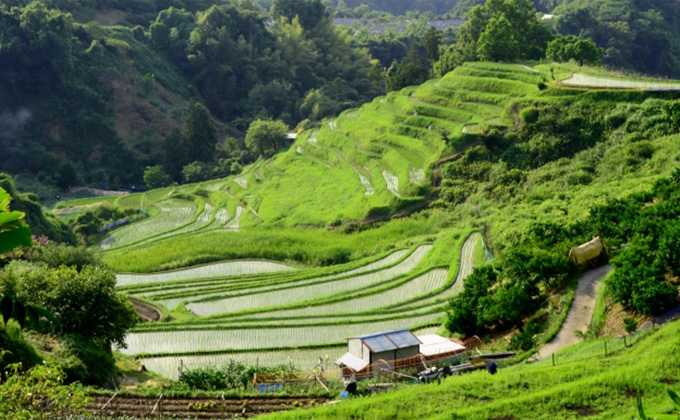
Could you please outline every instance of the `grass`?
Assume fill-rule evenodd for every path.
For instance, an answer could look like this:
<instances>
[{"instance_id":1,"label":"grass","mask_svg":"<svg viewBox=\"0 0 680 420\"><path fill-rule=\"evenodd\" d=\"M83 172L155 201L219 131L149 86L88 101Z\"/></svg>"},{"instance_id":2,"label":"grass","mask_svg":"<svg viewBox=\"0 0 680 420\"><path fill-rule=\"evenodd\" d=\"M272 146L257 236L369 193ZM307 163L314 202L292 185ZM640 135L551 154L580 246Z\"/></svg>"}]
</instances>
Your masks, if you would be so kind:
<instances>
[{"instance_id":1,"label":"grass","mask_svg":"<svg viewBox=\"0 0 680 420\"><path fill-rule=\"evenodd\" d=\"M112 199L117 206L148 208L151 218L113 232L117 247L103 253L104 259L119 272L152 273L143 277L120 277L123 291L177 308L167 312L169 322L140 326L131 334L129 354L200 354L204 364L226 359L228 353L249 360L259 354L274 360L284 356L276 347L297 347L309 357L310 346L341 344L347 335L440 322L447 300L461 289L471 255L473 265L487 264L481 243L461 249L469 233L487 220L489 247L500 257L537 222L575 223L585 217L590 206L646 189L660 176L667 174L680 162L680 136L648 136L653 155L630 164L631 145L622 132L612 131L602 143L564 159L520 170L522 181L513 186L497 182L508 168L496 161L477 162L478 178L460 184L466 195L457 206L435 201L435 207L405 218L368 225L354 222L389 215L428 196L437 187L432 180L441 175L446 180L452 164L436 167L435 162L481 140L478 135L488 127L513 126L516 110L528 103L558 104L568 101L624 107L644 103L646 93L568 89L549 83L548 89L539 90L539 84L551 79L550 65L537 65L535 71L516 64L468 63L443 78L387 95L298 136L294 143L271 158L258 160L236 176L190 185L178 186ZM539 386L530 382L528 395L520 376L507 383L502 375L497 385L478 375L483 384L470 384L472 395L483 399L487 392L494 401L469 405L452 390L432 407L429 401L394 407L382 406L381 412L360 404L355 413L371 418L421 417L461 415L466 418L526 417L513 409L508 396L519 396L519 405L532 403L549 411L555 409L542 401ZM547 335L554 334L562 319L556 308L569 305L573 291L567 288L561 296L554 296ZM412 248L427 242L434 247L418 261L401 253L387 265L383 258L390 252ZM555 64L558 79L572 73L612 78L610 73ZM281 268L279 262L299 268L290 272L254 273L263 266ZM64 207L97 204L98 198L59 204ZM587 174L582 184L573 184L571 174ZM191 214L180 216L173 208L192 208ZM203 317L195 317L181 304L185 302ZM176 269L216 262L185 271L167 272ZM221 353L221 359L207 357L208 352ZM354 415L338 410L340 417ZM179 219L166 220L171 213Z\"/></svg>"},{"instance_id":2,"label":"grass","mask_svg":"<svg viewBox=\"0 0 680 420\"><path fill-rule=\"evenodd\" d=\"M310 265L324 265L347 262L397 248L408 246L428 238L434 238L448 222L445 213L436 214L426 223L410 219L401 219L388 222L378 227L355 233L349 232L309 229L277 229L255 228L242 231L238 233L225 231L212 231L193 236L195 240L185 241L167 239L138 250L133 253L115 250L104 255L104 260L116 270L122 272L145 272L166 270L222 260L253 258L283 261L293 261Z\"/></svg>"},{"instance_id":3,"label":"grass","mask_svg":"<svg viewBox=\"0 0 680 420\"><path fill-rule=\"evenodd\" d=\"M405 386L400 390L375 396L354 399L310 410L275 414L276 419L348 419L352 418L391 419L408 419L412 418L485 420L507 418L558 419L576 418L587 412L594 418L631 418L635 413L635 394L640 392L648 413L669 413L673 409L665 391L667 381L680 376L680 343L677 339L680 324L674 322L634 346L613 356L554 366L542 365L521 365L503 369L493 377L485 371L450 377L440 384Z\"/></svg>"}]
</instances>

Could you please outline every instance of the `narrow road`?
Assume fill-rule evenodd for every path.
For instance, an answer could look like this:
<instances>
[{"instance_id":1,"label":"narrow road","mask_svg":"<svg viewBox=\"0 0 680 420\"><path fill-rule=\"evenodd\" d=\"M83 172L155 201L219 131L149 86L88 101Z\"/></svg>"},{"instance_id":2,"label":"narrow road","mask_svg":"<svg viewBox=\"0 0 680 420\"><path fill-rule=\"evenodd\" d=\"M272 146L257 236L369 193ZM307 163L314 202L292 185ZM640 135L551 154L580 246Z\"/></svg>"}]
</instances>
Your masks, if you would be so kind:
<instances>
[{"instance_id":1,"label":"narrow road","mask_svg":"<svg viewBox=\"0 0 680 420\"><path fill-rule=\"evenodd\" d=\"M558 334L538 352L538 357L543 358L547 357L567 346L577 343L581 340L575 335L575 331L581 331L585 332L589 326L592 318L596 296L596 288L599 283L612 269L612 265L607 265L585 272L579 280L572 305L564 322Z\"/></svg>"}]
</instances>

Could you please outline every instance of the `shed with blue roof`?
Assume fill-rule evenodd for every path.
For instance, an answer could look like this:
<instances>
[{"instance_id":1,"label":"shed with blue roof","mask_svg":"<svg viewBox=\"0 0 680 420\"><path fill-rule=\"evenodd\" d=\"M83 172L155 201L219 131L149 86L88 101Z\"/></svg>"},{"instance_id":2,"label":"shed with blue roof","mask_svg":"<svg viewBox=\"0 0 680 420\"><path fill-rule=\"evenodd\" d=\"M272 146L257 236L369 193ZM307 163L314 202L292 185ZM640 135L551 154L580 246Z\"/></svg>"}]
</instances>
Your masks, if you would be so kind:
<instances>
[{"instance_id":1,"label":"shed with blue roof","mask_svg":"<svg viewBox=\"0 0 680 420\"><path fill-rule=\"evenodd\" d=\"M412 332L407 329L400 329L398 330L388 331L364 335L348 338L348 352L339 359L336 363L341 367L348 367L357 372L362 370L367 366L374 363L379 360L392 361L403 359L419 355L421 342Z\"/></svg>"}]
</instances>

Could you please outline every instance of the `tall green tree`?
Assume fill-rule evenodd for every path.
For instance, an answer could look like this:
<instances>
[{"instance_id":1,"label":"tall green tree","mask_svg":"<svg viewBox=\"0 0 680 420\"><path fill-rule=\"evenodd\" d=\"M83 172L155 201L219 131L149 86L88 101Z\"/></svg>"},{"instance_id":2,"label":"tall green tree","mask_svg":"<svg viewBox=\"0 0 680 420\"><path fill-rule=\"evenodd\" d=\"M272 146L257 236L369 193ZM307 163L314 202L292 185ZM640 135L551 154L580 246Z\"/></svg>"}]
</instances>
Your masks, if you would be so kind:
<instances>
[{"instance_id":1,"label":"tall green tree","mask_svg":"<svg viewBox=\"0 0 680 420\"><path fill-rule=\"evenodd\" d=\"M286 136L288 132L288 128L282 121L262 120L255 120L250 125L246 134L246 145L253 151L261 155L265 155L273 152L283 145L286 140Z\"/></svg>"},{"instance_id":2,"label":"tall green tree","mask_svg":"<svg viewBox=\"0 0 680 420\"><path fill-rule=\"evenodd\" d=\"M546 52L546 57L549 59L562 62L567 62L571 60L575 61L580 65L588 64L591 65L598 65L601 61L601 57L603 53L603 49L597 47L593 40L589 38L586 39L572 35L559 36L549 43Z\"/></svg>"},{"instance_id":3,"label":"tall green tree","mask_svg":"<svg viewBox=\"0 0 680 420\"><path fill-rule=\"evenodd\" d=\"M280 20L280 18L285 18L291 21L296 17L299 19L300 23L304 29L312 29L329 17L326 7L320 0L274 0L272 4L271 11L272 17L276 20Z\"/></svg>"},{"instance_id":4,"label":"tall green tree","mask_svg":"<svg viewBox=\"0 0 680 420\"><path fill-rule=\"evenodd\" d=\"M498 17L492 17L481 34L477 44L477 54L480 60L485 61L511 61L517 59L519 55L520 45L517 39L517 36L512 26L503 14L502 15Z\"/></svg>"},{"instance_id":5,"label":"tall green tree","mask_svg":"<svg viewBox=\"0 0 680 420\"><path fill-rule=\"evenodd\" d=\"M165 157L163 163L165 170L173 180L178 182L181 181L183 166L188 162L186 145L181 131L176 127L171 129L164 139L163 146Z\"/></svg>"},{"instance_id":6,"label":"tall green tree","mask_svg":"<svg viewBox=\"0 0 680 420\"><path fill-rule=\"evenodd\" d=\"M435 71L438 75L442 75L464 62L482 60L507 61L522 59L531 59L535 60L543 58L548 44L553 37L546 24L537 18L534 4L528 0L486 0L485 5L477 5L470 10L467 21L460 29L456 43L444 53L435 67ZM510 48L508 52L503 49Z\"/></svg>"},{"instance_id":7,"label":"tall green tree","mask_svg":"<svg viewBox=\"0 0 680 420\"><path fill-rule=\"evenodd\" d=\"M434 27L430 27L425 34L422 39L422 43L427 52L428 59L431 63L435 63L439 59L440 55L440 48L442 41L442 37L440 32Z\"/></svg>"},{"instance_id":8,"label":"tall green tree","mask_svg":"<svg viewBox=\"0 0 680 420\"><path fill-rule=\"evenodd\" d=\"M124 347L125 332L137 323L138 317L132 306L124 296L118 294L115 289L115 272L104 266L85 265L80 270L74 266L61 266L53 269L42 263L28 263L21 261L13 261L6 268L0 277L0 289L12 288L16 297L24 302L41 307L55 314L61 324L63 333L81 336L96 343L104 350L110 351L112 343Z\"/></svg>"},{"instance_id":9,"label":"tall green tree","mask_svg":"<svg viewBox=\"0 0 680 420\"><path fill-rule=\"evenodd\" d=\"M171 179L163 170L162 166L158 165L146 167L143 178L146 185L148 189L159 188L164 187L170 184Z\"/></svg>"},{"instance_id":10,"label":"tall green tree","mask_svg":"<svg viewBox=\"0 0 680 420\"><path fill-rule=\"evenodd\" d=\"M215 149L217 142L217 136L215 128L213 127L209 112L206 107L198 102L190 101L184 113L184 138L187 161L192 162L196 161L203 162L210 162L214 160Z\"/></svg>"}]
</instances>

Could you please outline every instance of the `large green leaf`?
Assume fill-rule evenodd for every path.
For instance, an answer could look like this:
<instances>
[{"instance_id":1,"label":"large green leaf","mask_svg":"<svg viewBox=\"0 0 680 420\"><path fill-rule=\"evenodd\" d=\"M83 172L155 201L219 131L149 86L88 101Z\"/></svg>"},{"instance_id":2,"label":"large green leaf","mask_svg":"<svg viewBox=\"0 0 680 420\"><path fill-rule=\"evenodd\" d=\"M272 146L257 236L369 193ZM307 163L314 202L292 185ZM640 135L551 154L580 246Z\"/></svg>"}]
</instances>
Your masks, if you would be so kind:
<instances>
[{"instance_id":1,"label":"large green leaf","mask_svg":"<svg viewBox=\"0 0 680 420\"><path fill-rule=\"evenodd\" d=\"M53 323L56 327L60 329L61 328L61 324L59 320L50 312L42 308L38 307L34 307L34 309L37 313L39 315L46 318L47 319Z\"/></svg>"},{"instance_id":2,"label":"large green leaf","mask_svg":"<svg viewBox=\"0 0 680 420\"><path fill-rule=\"evenodd\" d=\"M648 420L648 418L645 414L643 406L641 397L641 393L638 391L636 398L637 400L637 408L640 419L638 420Z\"/></svg>"},{"instance_id":3,"label":"large green leaf","mask_svg":"<svg viewBox=\"0 0 680 420\"><path fill-rule=\"evenodd\" d=\"M680 410L680 398L677 393L672 390L668 387L667 392L671 400L674 407L678 410Z\"/></svg>"},{"instance_id":4,"label":"large green leaf","mask_svg":"<svg viewBox=\"0 0 680 420\"><path fill-rule=\"evenodd\" d=\"M0 212L0 229L2 229L10 224L10 222L16 221L21 219L24 217L24 213L16 211L11 211L13 212Z\"/></svg>"},{"instance_id":5,"label":"large green leaf","mask_svg":"<svg viewBox=\"0 0 680 420\"><path fill-rule=\"evenodd\" d=\"M13 251L18 246L31 246L31 231L27 224L21 223L18 228L7 231L0 231L0 254L1 254Z\"/></svg>"},{"instance_id":6,"label":"large green leaf","mask_svg":"<svg viewBox=\"0 0 680 420\"><path fill-rule=\"evenodd\" d=\"M0 305L4 323L7 324L8 320L11 318L13 310L13 303L12 299L8 296L3 296Z\"/></svg>"},{"instance_id":7,"label":"large green leaf","mask_svg":"<svg viewBox=\"0 0 680 420\"><path fill-rule=\"evenodd\" d=\"M39 328L39 319L40 317L38 313L33 305L27 305L25 306L29 327L30 327L36 330Z\"/></svg>"},{"instance_id":8,"label":"large green leaf","mask_svg":"<svg viewBox=\"0 0 680 420\"><path fill-rule=\"evenodd\" d=\"M18 322L22 329L24 328L26 317L26 309L23 303L20 302L15 300L14 303L14 309L13 318Z\"/></svg>"}]
</instances>

